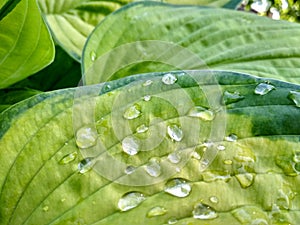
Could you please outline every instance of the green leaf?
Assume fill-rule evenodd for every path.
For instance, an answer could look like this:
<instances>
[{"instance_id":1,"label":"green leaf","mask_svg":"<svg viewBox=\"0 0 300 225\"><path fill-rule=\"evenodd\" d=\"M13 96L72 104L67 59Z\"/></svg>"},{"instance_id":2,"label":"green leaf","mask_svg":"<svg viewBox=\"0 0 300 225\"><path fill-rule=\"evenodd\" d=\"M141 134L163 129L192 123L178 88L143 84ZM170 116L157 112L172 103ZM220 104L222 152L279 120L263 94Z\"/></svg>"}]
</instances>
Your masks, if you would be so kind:
<instances>
[{"instance_id":1,"label":"green leaf","mask_svg":"<svg viewBox=\"0 0 300 225\"><path fill-rule=\"evenodd\" d=\"M0 41L0 88L5 88L27 77L40 70L47 65L52 62L54 55L54 46L51 38L41 16L35 0L21 0L0 22L0 28L1 32Z\"/></svg>"},{"instance_id":2,"label":"green leaf","mask_svg":"<svg viewBox=\"0 0 300 225\"><path fill-rule=\"evenodd\" d=\"M91 34L84 50L83 63L86 84L93 84L134 74L155 71L165 71L177 69L214 69L238 71L265 77L273 77L286 81L299 83L300 65L299 54L300 50L298 46L300 31L300 25L283 21L277 21L247 13L223 9L209 8L204 8L193 6L177 6L153 2L143 2L129 5L108 16Z\"/></svg>"},{"instance_id":3,"label":"green leaf","mask_svg":"<svg viewBox=\"0 0 300 225\"><path fill-rule=\"evenodd\" d=\"M230 8L234 9L241 1L242 0L180 0L164 0L160 2L162 2L176 4L180 4L185 5L185 4L205 6L214 7L223 7ZM159 2L159 1L160 0L156 1Z\"/></svg>"},{"instance_id":4,"label":"green leaf","mask_svg":"<svg viewBox=\"0 0 300 225\"><path fill-rule=\"evenodd\" d=\"M152 225L169 224L176 219L179 223L196 224L248 224L252 223L273 224L294 224L300 219L299 140L300 131L297 122L300 117L300 111L290 94L300 90L300 86L278 81L229 72L205 71L181 71L176 72L144 74L102 84L39 94L12 107L1 114L0 121L0 159L0 224L102 224L109 225L113 224ZM176 189L169 188L171 184L182 185ZM263 90L268 84L275 88ZM138 153L130 155L125 152L136 151ZM237 94L245 98L236 98ZM168 193L163 190L168 186Z\"/></svg>"}]
</instances>

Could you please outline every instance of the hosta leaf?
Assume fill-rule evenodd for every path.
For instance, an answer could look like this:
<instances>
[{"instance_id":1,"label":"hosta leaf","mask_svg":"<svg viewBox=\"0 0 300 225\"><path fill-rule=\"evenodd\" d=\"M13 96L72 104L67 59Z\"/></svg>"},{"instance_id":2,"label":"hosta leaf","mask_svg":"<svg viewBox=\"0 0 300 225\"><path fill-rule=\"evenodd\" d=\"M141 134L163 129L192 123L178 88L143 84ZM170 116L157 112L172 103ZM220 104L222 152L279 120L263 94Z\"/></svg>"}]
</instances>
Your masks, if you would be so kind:
<instances>
[{"instance_id":1,"label":"hosta leaf","mask_svg":"<svg viewBox=\"0 0 300 225\"><path fill-rule=\"evenodd\" d=\"M299 139L300 131L297 122L300 117L300 111L290 94L300 90L300 86L287 83L228 72L198 71L175 72L147 74L129 77L104 84L39 94L12 107L1 114L0 121L0 159L0 224L106 224L145 224L149 225L166 224L177 221L189 224L247 224L253 223L270 224L295 224L300 218ZM258 95L262 88L261 83L271 85L275 88Z\"/></svg>"},{"instance_id":2,"label":"hosta leaf","mask_svg":"<svg viewBox=\"0 0 300 225\"><path fill-rule=\"evenodd\" d=\"M84 51L83 64L83 70L85 74L85 80L87 84L92 84L129 75L135 73L139 73L155 71L166 71L176 69L193 69L198 68L240 71L264 77L272 77L287 81L299 83L300 63L299 54L300 50L298 46L300 31L300 25L283 21L277 21L247 13L223 9L207 8L192 6L177 6L153 2L143 2L129 5L107 17L94 31L90 36ZM189 57L182 57L183 50L190 52ZM196 65L194 58L198 58Z\"/></svg>"},{"instance_id":3,"label":"hosta leaf","mask_svg":"<svg viewBox=\"0 0 300 225\"><path fill-rule=\"evenodd\" d=\"M54 46L51 38L41 16L35 0L21 0L13 9L9 8L10 12L5 17L0 20L0 31L1 29L0 42L0 88L4 88L25 78L38 71L53 61L54 53ZM8 4L13 1L7 1ZM5 14L7 12L0 12Z\"/></svg>"}]
</instances>

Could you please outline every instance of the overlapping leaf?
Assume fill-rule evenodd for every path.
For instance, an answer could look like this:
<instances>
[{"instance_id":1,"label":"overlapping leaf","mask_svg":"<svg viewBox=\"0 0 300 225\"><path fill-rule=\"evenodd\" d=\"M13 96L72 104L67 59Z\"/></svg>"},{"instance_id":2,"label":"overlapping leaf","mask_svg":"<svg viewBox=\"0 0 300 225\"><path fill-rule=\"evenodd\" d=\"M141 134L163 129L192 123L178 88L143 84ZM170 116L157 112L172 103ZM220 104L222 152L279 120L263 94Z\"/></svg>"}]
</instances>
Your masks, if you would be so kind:
<instances>
[{"instance_id":1,"label":"overlapping leaf","mask_svg":"<svg viewBox=\"0 0 300 225\"><path fill-rule=\"evenodd\" d=\"M104 84L73 89L69 89L40 94L18 104L1 114L0 155L2 162L0 166L0 224L134 224L147 224L151 225L166 224L176 221L192 224L203 224L202 216L209 211L196 210L199 205L216 213L210 220L205 220L205 224L248 224L252 222L293 224L300 220L299 169L299 125L294 122L300 119L300 111L291 93L296 94L300 86L281 82L227 72L215 72L187 71L135 76ZM180 198L164 192L166 181L171 177L186 179L191 191L186 197ZM137 207L122 213L118 207L118 200L125 194L132 191L144 193L146 200ZM78 130L86 126L97 131L97 139L90 148L78 149L74 135L74 130L78 140ZM122 144L124 138L133 136L140 141L142 147L136 155L125 154ZM150 176L144 169L150 159L154 157L161 163L161 173L158 177ZM95 162L93 170L78 172L78 164L84 156ZM183 133L182 138L176 140L170 132L166 127L176 124ZM136 166L139 175L137 179L122 170L128 165ZM168 155L178 150L181 158L178 163L170 162ZM166 211L160 215L154 216L149 211L154 207L163 207ZM260 83L273 86L261 95L258 88ZM135 129L143 124L150 130L141 132ZM202 163L211 163L208 168L200 172ZM152 149L147 149L146 141L151 138ZM205 114L194 114L195 107ZM133 105L137 109L130 112ZM150 185L141 185L141 181Z\"/></svg>"}]
</instances>

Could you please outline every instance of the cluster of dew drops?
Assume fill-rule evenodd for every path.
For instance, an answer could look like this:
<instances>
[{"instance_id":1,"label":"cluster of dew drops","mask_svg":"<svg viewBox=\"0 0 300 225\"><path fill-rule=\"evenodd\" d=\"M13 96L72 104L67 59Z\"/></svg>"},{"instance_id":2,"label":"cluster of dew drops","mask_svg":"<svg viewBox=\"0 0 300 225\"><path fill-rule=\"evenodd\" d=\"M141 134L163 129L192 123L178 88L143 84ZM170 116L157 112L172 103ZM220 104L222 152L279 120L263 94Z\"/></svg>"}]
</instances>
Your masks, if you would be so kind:
<instances>
[{"instance_id":1,"label":"cluster of dew drops","mask_svg":"<svg viewBox=\"0 0 300 225\"><path fill-rule=\"evenodd\" d=\"M165 184L164 192L175 197L182 198L189 196L193 186L186 180L182 178L173 178ZM84 126L76 132L76 143L79 148L82 149L90 148L96 144L98 136L96 128L89 126ZM143 193L134 191L126 193L119 199L118 208L122 211L127 211L136 207L148 198ZM204 220L217 218L218 214L212 207L201 202L194 205L194 208L192 212L194 218ZM131 156L138 154L140 150L139 140L131 135L122 139L122 150L127 154ZM215 111L199 106L194 106L188 111L188 116L200 118L201 120L208 121L212 121L215 116ZM167 134L174 142L179 142L183 139L184 135L180 126L176 124L171 124L167 126ZM161 175L161 170L158 158L151 158L145 168L145 170L150 176L157 177ZM225 91L223 95L223 101L226 105L245 99L239 92L231 92ZM263 96L275 89L275 86L265 82L258 84L254 90L254 94ZM142 113L137 105L133 105L126 109L123 115L125 119L132 120L139 117ZM85 173L93 167L93 158L84 158L78 165L79 173ZM153 217L165 215L168 211L164 206L155 206L148 211L146 215L148 217ZM164 85L171 85L177 82L177 77L171 73L166 73L161 80ZM300 91L290 91L288 96L294 103L298 107L300 107ZM60 164L67 164L75 160L77 156L77 151L64 156L60 161ZM176 152L172 152L167 157L170 162L175 164L181 161L180 155ZM136 128L136 133L142 133L147 132L149 128L143 124ZM231 134L225 138L226 141L235 142L238 138L235 134ZM135 171L135 167L129 166L123 171L127 174L131 174ZM215 196L211 196L209 199L212 204L217 204L220 200ZM176 224L178 221L176 217L172 217L168 220L168 224ZM148 80L143 83L144 87L151 85L154 81ZM151 101L151 95L147 95L142 98L146 102ZM223 151L226 147L219 145L218 150ZM229 160L223 163L230 164ZM196 156L193 157L200 158Z\"/></svg>"}]
</instances>

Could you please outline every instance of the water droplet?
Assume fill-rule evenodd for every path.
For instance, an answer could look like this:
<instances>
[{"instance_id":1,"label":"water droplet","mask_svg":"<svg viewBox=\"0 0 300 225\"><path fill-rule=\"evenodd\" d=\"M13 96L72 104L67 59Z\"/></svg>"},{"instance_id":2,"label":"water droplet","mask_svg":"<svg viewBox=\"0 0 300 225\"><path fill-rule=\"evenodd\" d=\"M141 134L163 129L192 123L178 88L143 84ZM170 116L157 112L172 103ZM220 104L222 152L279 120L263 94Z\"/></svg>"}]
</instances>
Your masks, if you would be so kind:
<instances>
[{"instance_id":1,"label":"water droplet","mask_svg":"<svg viewBox=\"0 0 300 225\"><path fill-rule=\"evenodd\" d=\"M93 158L89 157L84 159L78 164L78 169L80 171L78 172L82 174L87 172L92 169L93 165L94 165Z\"/></svg>"},{"instance_id":2,"label":"water droplet","mask_svg":"<svg viewBox=\"0 0 300 225\"><path fill-rule=\"evenodd\" d=\"M70 153L64 156L60 159L59 164L64 165L62 164L67 164L75 160L77 156L77 152L72 152L74 153Z\"/></svg>"},{"instance_id":3,"label":"water droplet","mask_svg":"<svg viewBox=\"0 0 300 225\"><path fill-rule=\"evenodd\" d=\"M140 107L136 104L132 106L131 106L125 110L124 115L123 115L125 119L132 120L130 119L134 119L140 116L141 114Z\"/></svg>"},{"instance_id":4,"label":"water droplet","mask_svg":"<svg viewBox=\"0 0 300 225\"><path fill-rule=\"evenodd\" d=\"M174 84L177 80L176 76L170 73L166 73L168 74L163 75L162 80L163 83L167 85L169 85Z\"/></svg>"},{"instance_id":5,"label":"water droplet","mask_svg":"<svg viewBox=\"0 0 300 225\"><path fill-rule=\"evenodd\" d=\"M42 208L44 212L47 212L49 210L49 206L45 205L47 206L45 206Z\"/></svg>"},{"instance_id":6,"label":"water droplet","mask_svg":"<svg viewBox=\"0 0 300 225\"><path fill-rule=\"evenodd\" d=\"M148 164L146 165L145 169L148 174L153 177L157 177L160 176L161 172L161 167L159 163L159 160L155 158L151 158L153 159L150 159Z\"/></svg>"},{"instance_id":7,"label":"water droplet","mask_svg":"<svg viewBox=\"0 0 300 225\"><path fill-rule=\"evenodd\" d=\"M262 210L258 207L254 206L244 206L233 210L232 213L235 218L239 221L239 224L259 225L268 225L269 223L267 222L268 218L268 215Z\"/></svg>"},{"instance_id":8,"label":"water droplet","mask_svg":"<svg viewBox=\"0 0 300 225\"><path fill-rule=\"evenodd\" d=\"M127 174L132 174L136 169L136 167L130 165L126 167L124 172Z\"/></svg>"},{"instance_id":9,"label":"water droplet","mask_svg":"<svg viewBox=\"0 0 300 225\"><path fill-rule=\"evenodd\" d=\"M212 196L208 199L213 203L218 203L219 201L219 200L216 196Z\"/></svg>"},{"instance_id":10,"label":"water droplet","mask_svg":"<svg viewBox=\"0 0 300 225\"><path fill-rule=\"evenodd\" d=\"M257 85L254 91L255 94L261 95L265 95L270 92L270 91L275 89L276 88L272 85L265 83L261 83Z\"/></svg>"},{"instance_id":11,"label":"water droplet","mask_svg":"<svg viewBox=\"0 0 300 225\"><path fill-rule=\"evenodd\" d=\"M140 144L138 139L132 136L128 136L123 139L122 144L123 151L129 155L135 155L139 152L140 148Z\"/></svg>"},{"instance_id":12,"label":"water droplet","mask_svg":"<svg viewBox=\"0 0 300 225\"><path fill-rule=\"evenodd\" d=\"M192 158L199 160L201 159L201 157L199 153L195 151L194 151L191 156L192 156Z\"/></svg>"},{"instance_id":13,"label":"water droplet","mask_svg":"<svg viewBox=\"0 0 300 225\"><path fill-rule=\"evenodd\" d=\"M194 106L196 107L193 107L189 110L188 115L188 116L192 117L196 117L202 119L204 121L212 121L214 119L215 115L216 114L212 111L203 107L199 106Z\"/></svg>"},{"instance_id":14,"label":"water droplet","mask_svg":"<svg viewBox=\"0 0 300 225\"><path fill-rule=\"evenodd\" d=\"M201 172L205 170L208 166L210 163L211 162L207 159L202 159L200 162L200 168L199 166L200 172Z\"/></svg>"},{"instance_id":15,"label":"water droplet","mask_svg":"<svg viewBox=\"0 0 300 225\"><path fill-rule=\"evenodd\" d=\"M179 178L174 178L176 179L169 180L166 185L164 191L174 196L182 198L187 196L189 195L191 190L191 186L186 180Z\"/></svg>"},{"instance_id":16,"label":"water droplet","mask_svg":"<svg viewBox=\"0 0 300 225\"><path fill-rule=\"evenodd\" d=\"M231 177L227 172L205 172L201 175L203 175L203 181L208 182L214 182L220 180L226 182L230 181Z\"/></svg>"},{"instance_id":17,"label":"water droplet","mask_svg":"<svg viewBox=\"0 0 300 225\"><path fill-rule=\"evenodd\" d=\"M244 99L245 97L241 95L240 94L240 93L236 91L237 92L230 93L232 92L225 91L223 95L223 100L224 104L228 105L229 104L237 102Z\"/></svg>"},{"instance_id":18,"label":"water droplet","mask_svg":"<svg viewBox=\"0 0 300 225\"><path fill-rule=\"evenodd\" d=\"M183 136L183 132L181 128L177 125L175 124L171 124L173 125L168 125L167 130L167 132L171 139L178 142L182 140Z\"/></svg>"},{"instance_id":19,"label":"water droplet","mask_svg":"<svg viewBox=\"0 0 300 225\"><path fill-rule=\"evenodd\" d=\"M222 162L227 165L232 165L233 161L229 159L227 159Z\"/></svg>"},{"instance_id":20,"label":"water droplet","mask_svg":"<svg viewBox=\"0 0 300 225\"><path fill-rule=\"evenodd\" d=\"M300 151L296 151L294 154L293 159L294 162L296 163L300 162Z\"/></svg>"},{"instance_id":21,"label":"water droplet","mask_svg":"<svg viewBox=\"0 0 300 225\"><path fill-rule=\"evenodd\" d=\"M95 61L97 57L96 52L95 51L91 51L90 54L91 61Z\"/></svg>"},{"instance_id":22,"label":"water droplet","mask_svg":"<svg viewBox=\"0 0 300 225\"><path fill-rule=\"evenodd\" d=\"M146 198L142 193L138 192L131 192L124 194L121 198L118 203L118 208L122 211L127 211L138 206L140 204L145 200L146 200Z\"/></svg>"},{"instance_id":23,"label":"water droplet","mask_svg":"<svg viewBox=\"0 0 300 225\"><path fill-rule=\"evenodd\" d=\"M168 157L167 157L170 162L176 164L180 162L181 158L180 154L177 152L173 152L169 154Z\"/></svg>"},{"instance_id":24,"label":"water droplet","mask_svg":"<svg viewBox=\"0 0 300 225\"><path fill-rule=\"evenodd\" d=\"M224 145L218 145L217 148L219 151L224 151L226 149Z\"/></svg>"},{"instance_id":25,"label":"water droplet","mask_svg":"<svg viewBox=\"0 0 300 225\"><path fill-rule=\"evenodd\" d=\"M164 215L168 212L167 211L164 207L159 206L155 206L157 207L154 207L148 211L147 216L148 217L150 218L153 217Z\"/></svg>"},{"instance_id":26,"label":"water droplet","mask_svg":"<svg viewBox=\"0 0 300 225\"><path fill-rule=\"evenodd\" d=\"M242 188L247 188L251 186L254 182L255 175L251 173L242 173L244 174L239 174L235 175L236 178L240 184Z\"/></svg>"},{"instance_id":27,"label":"water droplet","mask_svg":"<svg viewBox=\"0 0 300 225\"><path fill-rule=\"evenodd\" d=\"M152 84L154 82L151 80L146 80L143 84L143 86L148 86Z\"/></svg>"},{"instance_id":28,"label":"water droplet","mask_svg":"<svg viewBox=\"0 0 300 225\"><path fill-rule=\"evenodd\" d=\"M296 106L296 107L300 107L300 91L290 91L288 97L293 101Z\"/></svg>"},{"instance_id":29,"label":"water droplet","mask_svg":"<svg viewBox=\"0 0 300 225\"><path fill-rule=\"evenodd\" d=\"M144 124L141 125L136 128L136 132L139 133L143 133L147 131L148 131L149 128Z\"/></svg>"},{"instance_id":30,"label":"water droplet","mask_svg":"<svg viewBox=\"0 0 300 225\"><path fill-rule=\"evenodd\" d=\"M150 101L151 100L151 96L149 95L145 95L147 96L144 96L143 100L144 98L144 101Z\"/></svg>"},{"instance_id":31,"label":"water droplet","mask_svg":"<svg viewBox=\"0 0 300 225\"><path fill-rule=\"evenodd\" d=\"M196 219L201 219L205 220L210 219L214 219L218 217L218 215L214 209L207 205L200 203L199 203L195 205L193 212L193 217Z\"/></svg>"},{"instance_id":32,"label":"water droplet","mask_svg":"<svg viewBox=\"0 0 300 225\"><path fill-rule=\"evenodd\" d=\"M292 165L295 172L298 174L300 173L300 162L296 162L298 163L293 163Z\"/></svg>"},{"instance_id":33,"label":"water droplet","mask_svg":"<svg viewBox=\"0 0 300 225\"><path fill-rule=\"evenodd\" d=\"M174 217L173 217L168 220L168 224L175 224L179 221Z\"/></svg>"},{"instance_id":34,"label":"water droplet","mask_svg":"<svg viewBox=\"0 0 300 225\"><path fill-rule=\"evenodd\" d=\"M93 146L97 144L96 143L98 135L97 131L95 128L87 126L85 126L81 128L76 132L76 143L78 147L84 149L84 148L88 148Z\"/></svg>"},{"instance_id":35,"label":"water droplet","mask_svg":"<svg viewBox=\"0 0 300 225\"><path fill-rule=\"evenodd\" d=\"M229 142L233 142L237 141L238 138L237 135L233 134L229 134L226 138L225 136L225 140Z\"/></svg>"}]
</instances>

